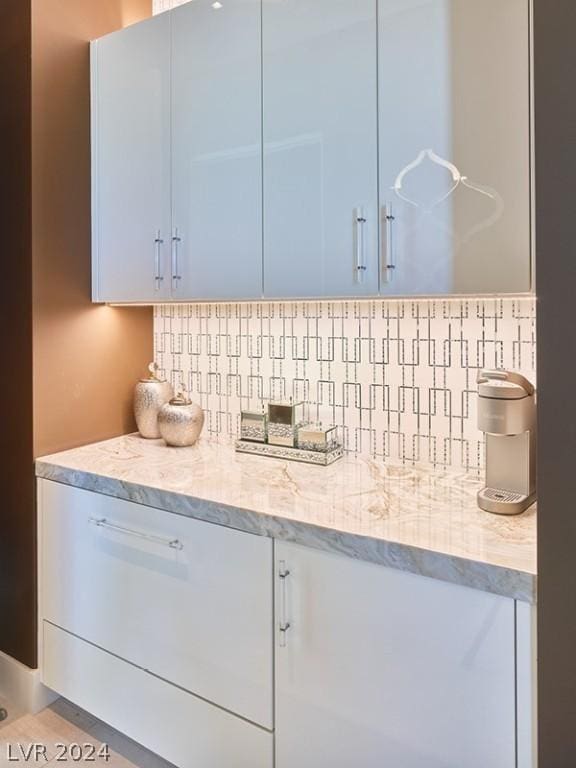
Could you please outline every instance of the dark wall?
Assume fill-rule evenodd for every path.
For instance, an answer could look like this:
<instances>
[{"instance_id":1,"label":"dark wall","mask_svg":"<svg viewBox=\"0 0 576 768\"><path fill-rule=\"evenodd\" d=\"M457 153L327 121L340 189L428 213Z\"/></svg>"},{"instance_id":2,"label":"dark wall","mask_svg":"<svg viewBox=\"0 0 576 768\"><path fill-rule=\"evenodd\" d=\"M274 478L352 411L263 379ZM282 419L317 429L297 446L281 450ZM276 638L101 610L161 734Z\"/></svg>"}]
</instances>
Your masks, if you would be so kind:
<instances>
[{"instance_id":1,"label":"dark wall","mask_svg":"<svg viewBox=\"0 0 576 768\"><path fill-rule=\"evenodd\" d=\"M3 366L0 376L0 484L0 650L33 668L37 664L36 527L34 457L43 452L63 449L132 430L130 399L134 380L142 373L152 354L152 310L94 307L90 301L90 146L89 123L89 40L151 15L151 0L0 0L0 142L1 150L0 261L0 320Z\"/></svg>"},{"instance_id":2,"label":"dark wall","mask_svg":"<svg viewBox=\"0 0 576 768\"><path fill-rule=\"evenodd\" d=\"M2 491L0 509L0 649L29 665L34 665L36 660L36 642L35 577L36 573L34 492L32 454L32 394L31 197L31 167L30 146L31 124L31 70L30 5L22 0L0 0L0 110L1 182L0 227L1 237L0 320L3 369L0 379L0 400L2 411L0 434L0 474Z\"/></svg>"},{"instance_id":3,"label":"dark wall","mask_svg":"<svg viewBox=\"0 0 576 768\"><path fill-rule=\"evenodd\" d=\"M576 0L534 0L535 70L536 212L536 271L538 307L539 471L538 558L539 587L538 592L539 768L574 768L576 762L576 339Z\"/></svg>"}]
</instances>

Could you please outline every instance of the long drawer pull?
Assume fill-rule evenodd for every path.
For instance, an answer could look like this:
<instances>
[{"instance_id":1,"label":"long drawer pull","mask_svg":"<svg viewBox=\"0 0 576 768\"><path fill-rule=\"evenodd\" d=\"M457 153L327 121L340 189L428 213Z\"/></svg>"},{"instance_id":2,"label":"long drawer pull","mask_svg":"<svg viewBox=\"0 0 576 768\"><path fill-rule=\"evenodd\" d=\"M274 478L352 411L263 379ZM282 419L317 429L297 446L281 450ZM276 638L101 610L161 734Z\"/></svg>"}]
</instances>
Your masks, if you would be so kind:
<instances>
[{"instance_id":1,"label":"long drawer pull","mask_svg":"<svg viewBox=\"0 0 576 768\"><path fill-rule=\"evenodd\" d=\"M89 517L90 524L120 533L138 538L148 541L180 551L184 549L183 543L177 539L168 539L121 526L111 522L104 518L97 518Z\"/></svg>"}]
</instances>

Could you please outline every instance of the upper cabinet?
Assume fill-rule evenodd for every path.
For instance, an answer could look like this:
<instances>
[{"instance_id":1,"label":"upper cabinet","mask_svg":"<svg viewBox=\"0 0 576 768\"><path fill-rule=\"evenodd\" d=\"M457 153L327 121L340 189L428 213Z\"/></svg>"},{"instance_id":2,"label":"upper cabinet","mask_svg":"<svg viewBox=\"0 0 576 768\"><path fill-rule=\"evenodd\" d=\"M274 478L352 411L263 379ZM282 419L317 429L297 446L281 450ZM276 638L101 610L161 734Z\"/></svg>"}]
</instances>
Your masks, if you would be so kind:
<instances>
[{"instance_id":1,"label":"upper cabinet","mask_svg":"<svg viewBox=\"0 0 576 768\"><path fill-rule=\"evenodd\" d=\"M93 222L94 300L124 302L444 295L523 292L531 289L530 0L225 0L194 0L180 7L93 43Z\"/></svg>"},{"instance_id":2,"label":"upper cabinet","mask_svg":"<svg viewBox=\"0 0 576 768\"><path fill-rule=\"evenodd\" d=\"M261 49L261 0L227 0L220 9L213 7L212 0L195 0L176 9L172 15L172 109L173 295L175 299L236 299L260 298L262 294Z\"/></svg>"},{"instance_id":3,"label":"upper cabinet","mask_svg":"<svg viewBox=\"0 0 576 768\"><path fill-rule=\"evenodd\" d=\"M378 294L378 229L377 208L378 192L376 3L372 0L263 0L263 75L264 185L264 292L267 297L362 296Z\"/></svg>"},{"instance_id":4,"label":"upper cabinet","mask_svg":"<svg viewBox=\"0 0 576 768\"><path fill-rule=\"evenodd\" d=\"M382 293L390 295L422 295L464 293L499 293L529 291L531 286L530 163L530 41L529 0L379 0L379 156L383 278Z\"/></svg>"},{"instance_id":5,"label":"upper cabinet","mask_svg":"<svg viewBox=\"0 0 576 768\"><path fill-rule=\"evenodd\" d=\"M92 46L92 79L93 105L92 112L93 296L96 301L119 302L148 302L168 299L170 295L168 256L170 252L170 17L164 14L103 38Z\"/></svg>"},{"instance_id":6,"label":"upper cabinet","mask_svg":"<svg viewBox=\"0 0 576 768\"><path fill-rule=\"evenodd\" d=\"M146 302L261 298L262 290L261 19L260 0L228 0L225 9L215 8L210 0L198 0L96 41L93 45L93 174L94 186L93 225L93 297L98 302Z\"/></svg>"}]
</instances>

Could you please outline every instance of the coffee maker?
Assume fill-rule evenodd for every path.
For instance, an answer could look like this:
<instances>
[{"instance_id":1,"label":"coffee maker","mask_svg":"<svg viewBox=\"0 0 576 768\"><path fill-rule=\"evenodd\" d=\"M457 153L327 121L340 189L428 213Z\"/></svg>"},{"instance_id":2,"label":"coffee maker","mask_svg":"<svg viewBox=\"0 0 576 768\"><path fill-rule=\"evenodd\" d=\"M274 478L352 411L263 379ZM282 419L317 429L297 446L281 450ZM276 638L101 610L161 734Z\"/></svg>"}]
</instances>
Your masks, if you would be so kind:
<instances>
[{"instance_id":1,"label":"coffee maker","mask_svg":"<svg viewBox=\"0 0 576 768\"><path fill-rule=\"evenodd\" d=\"M478 428L486 434L486 485L478 494L478 503L481 509L495 514L512 515L525 511L536 499L536 395L534 386L520 374L504 370L485 370L478 375Z\"/></svg>"}]
</instances>

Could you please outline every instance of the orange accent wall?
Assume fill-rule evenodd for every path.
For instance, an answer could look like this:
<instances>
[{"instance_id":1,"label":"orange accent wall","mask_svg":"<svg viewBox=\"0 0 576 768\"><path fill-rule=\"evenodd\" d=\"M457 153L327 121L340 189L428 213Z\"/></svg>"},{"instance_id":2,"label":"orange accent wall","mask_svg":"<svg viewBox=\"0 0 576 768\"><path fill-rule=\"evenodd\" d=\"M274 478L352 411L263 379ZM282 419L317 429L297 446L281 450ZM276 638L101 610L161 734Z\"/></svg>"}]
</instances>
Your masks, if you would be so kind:
<instances>
[{"instance_id":1,"label":"orange accent wall","mask_svg":"<svg viewBox=\"0 0 576 768\"><path fill-rule=\"evenodd\" d=\"M89 40L152 15L151 0L32 0L32 246L33 286L34 456L38 456L134 430L131 405L133 384L144 373L153 353L152 309L148 308L115 308L90 304L91 262L90 221L90 95Z\"/></svg>"}]
</instances>

